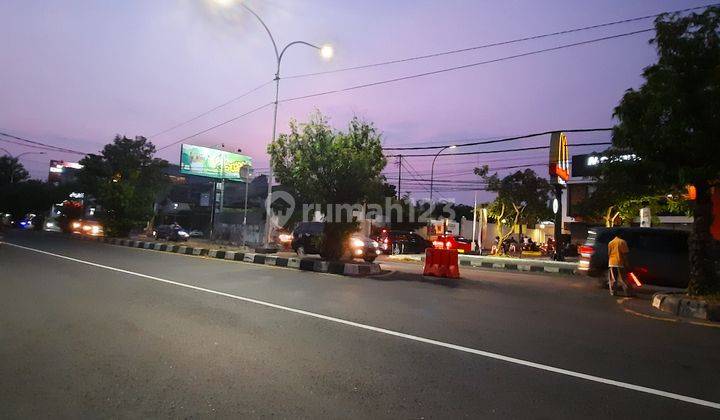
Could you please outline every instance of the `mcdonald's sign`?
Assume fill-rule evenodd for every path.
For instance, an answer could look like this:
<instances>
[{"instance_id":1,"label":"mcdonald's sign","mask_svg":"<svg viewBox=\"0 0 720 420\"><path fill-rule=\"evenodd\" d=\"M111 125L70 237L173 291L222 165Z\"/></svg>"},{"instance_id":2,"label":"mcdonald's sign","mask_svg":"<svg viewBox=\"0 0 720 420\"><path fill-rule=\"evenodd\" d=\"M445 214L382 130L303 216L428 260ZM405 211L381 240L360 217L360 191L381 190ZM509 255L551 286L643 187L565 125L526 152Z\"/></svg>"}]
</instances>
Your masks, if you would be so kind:
<instances>
[{"instance_id":1,"label":"mcdonald's sign","mask_svg":"<svg viewBox=\"0 0 720 420\"><path fill-rule=\"evenodd\" d=\"M549 173L551 177L550 182L563 184L570 178L570 158L568 148L566 133L558 132L554 132L551 136L550 144L549 167Z\"/></svg>"}]
</instances>

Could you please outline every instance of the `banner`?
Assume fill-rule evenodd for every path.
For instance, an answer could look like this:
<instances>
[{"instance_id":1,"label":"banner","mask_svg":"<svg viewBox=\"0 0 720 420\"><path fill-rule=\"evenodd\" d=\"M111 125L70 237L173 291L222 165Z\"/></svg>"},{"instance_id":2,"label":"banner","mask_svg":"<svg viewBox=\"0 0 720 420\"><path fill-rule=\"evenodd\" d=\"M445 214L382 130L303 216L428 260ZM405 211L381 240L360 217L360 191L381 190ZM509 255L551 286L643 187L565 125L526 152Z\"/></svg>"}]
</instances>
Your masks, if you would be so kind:
<instances>
[{"instance_id":1,"label":"banner","mask_svg":"<svg viewBox=\"0 0 720 420\"><path fill-rule=\"evenodd\" d=\"M180 173L198 176L230 180L243 180L241 172L245 173L242 168L252 168L252 158L248 156L216 149L186 144L182 144L181 150L180 169Z\"/></svg>"}]
</instances>

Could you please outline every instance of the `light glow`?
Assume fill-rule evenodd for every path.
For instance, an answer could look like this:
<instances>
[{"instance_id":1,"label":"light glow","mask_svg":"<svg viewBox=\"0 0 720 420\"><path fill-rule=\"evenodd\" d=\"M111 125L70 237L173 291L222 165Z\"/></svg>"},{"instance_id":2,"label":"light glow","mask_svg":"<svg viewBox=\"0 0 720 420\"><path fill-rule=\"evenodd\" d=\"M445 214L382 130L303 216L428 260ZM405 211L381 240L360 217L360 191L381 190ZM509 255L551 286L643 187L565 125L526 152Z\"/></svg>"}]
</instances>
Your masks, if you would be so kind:
<instances>
[{"instance_id":1,"label":"light glow","mask_svg":"<svg viewBox=\"0 0 720 420\"><path fill-rule=\"evenodd\" d=\"M320 54L322 58L327 60L331 59L334 55L334 50L332 46L328 44L324 44L320 49Z\"/></svg>"}]
</instances>

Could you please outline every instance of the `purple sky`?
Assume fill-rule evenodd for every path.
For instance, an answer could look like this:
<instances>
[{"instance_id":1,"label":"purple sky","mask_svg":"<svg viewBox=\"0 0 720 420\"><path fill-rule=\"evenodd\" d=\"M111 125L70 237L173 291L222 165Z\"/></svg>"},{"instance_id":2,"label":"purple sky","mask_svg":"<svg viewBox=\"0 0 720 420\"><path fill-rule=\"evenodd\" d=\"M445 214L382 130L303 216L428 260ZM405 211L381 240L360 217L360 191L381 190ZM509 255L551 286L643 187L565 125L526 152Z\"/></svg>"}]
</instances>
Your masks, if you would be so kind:
<instances>
[{"instance_id":1,"label":"purple sky","mask_svg":"<svg viewBox=\"0 0 720 420\"><path fill-rule=\"evenodd\" d=\"M0 81L0 128L7 132L64 147L95 153L116 134L151 136L272 79L275 59L266 34L252 16L241 10L217 10L203 0L104 1L70 0L59 1L7 0L0 3ZM647 42L651 34L640 35L386 85L282 104L279 111L278 131L285 132L289 118L305 119L315 108L325 113L336 127L343 128L354 114L373 122L383 132L385 145L417 144L512 135L563 128L611 126L611 113L626 88L638 86L642 69L656 58ZM518 1L427 1L247 0L265 20L281 44L296 40L333 44L336 55L326 63L311 48L293 47L283 60L283 76L346 67L505 40L704 4L698 1ZM650 20L598 30L385 67L282 81L280 93L281 99L500 57L652 26ZM187 141L199 145L225 144L229 150L240 148L253 157L260 172L267 169L265 149L271 137L272 111L270 107ZM436 179L474 179L468 173L476 163L491 160L491 167L546 161L546 150L502 155L441 157L436 166ZM158 148L273 100L271 85L190 124L151 139ZM77 156L55 153L25 156L22 161L35 177L46 178L48 159L78 160ZM465 151L547 144L548 138L461 150ZM570 142L608 141L608 134L570 135ZM429 176L429 158L409 161L423 177ZM158 155L177 164L180 145L165 149ZM468 202L472 194L441 191L440 195ZM29 149L0 141L0 146L18 154ZM571 155L593 150L571 148ZM396 167L390 164L386 171L396 175Z\"/></svg>"}]
</instances>

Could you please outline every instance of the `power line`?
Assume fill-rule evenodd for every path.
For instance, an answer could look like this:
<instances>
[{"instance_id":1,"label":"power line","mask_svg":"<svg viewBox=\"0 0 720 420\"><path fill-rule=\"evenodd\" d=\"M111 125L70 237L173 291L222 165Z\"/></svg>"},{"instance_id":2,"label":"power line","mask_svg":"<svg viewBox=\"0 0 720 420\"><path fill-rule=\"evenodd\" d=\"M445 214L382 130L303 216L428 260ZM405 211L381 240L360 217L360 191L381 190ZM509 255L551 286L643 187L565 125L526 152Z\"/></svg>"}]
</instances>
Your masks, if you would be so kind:
<instances>
[{"instance_id":1,"label":"power line","mask_svg":"<svg viewBox=\"0 0 720 420\"><path fill-rule=\"evenodd\" d=\"M249 111L234 117L230 119L198 132L175 141L162 147L157 149L158 152L168 148L184 141L205 133L215 129L219 127L235 121L246 116L261 110L273 104L272 102L263 105L255 108Z\"/></svg>"},{"instance_id":2,"label":"power line","mask_svg":"<svg viewBox=\"0 0 720 420\"><path fill-rule=\"evenodd\" d=\"M493 47L534 40L584 31L639 21L655 18L665 13L683 13L696 10L703 9L720 4L716 3L707 5L648 15L609 22L559 31L498 42L451 50L400 59L391 60L356 66L324 71L294 75L285 77L287 79L299 78L344 72L407 62L432 58Z\"/></svg>"},{"instance_id":3,"label":"power line","mask_svg":"<svg viewBox=\"0 0 720 420\"><path fill-rule=\"evenodd\" d=\"M511 149L484 151L449 153L442 156L446 156L475 155L484 154L490 154L512 152L523 151L536 150L549 149L551 146L537 146L535 147L531 147ZM611 145L611 142L597 142L595 143L580 143L572 145L577 147L584 146ZM433 157L437 154L410 154L412 155L403 154L403 158L412 157ZM384 155L387 157L393 157L398 155Z\"/></svg>"},{"instance_id":4,"label":"power line","mask_svg":"<svg viewBox=\"0 0 720 420\"><path fill-rule=\"evenodd\" d=\"M457 66L426 72L358 85L340 89L331 90L280 100L279 103L282 103L306 99L315 97L344 92L381 85L418 78L430 76L448 72L480 66L539 54L588 44L635 35L655 30L650 28L620 34L557 46L499 58Z\"/></svg>"},{"instance_id":5,"label":"power line","mask_svg":"<svg viewBox=\"0 0 720 420\"><path fill-rule=\"evenodd\" d=\"M41 142L21 137L4 132L0 132L0 136L6 137L30 144L36 146L33 148L41 148L45 150L67 153L86 155L87 153L82 152L74 150L55 146ZM24 144L5 139L0 139L0 140L19 145L27 147L34 147L27 144Z\"/></svg>"},{"instance_id":6,"label":"power line","mask_svg":"<svg viewBox=\"0 0 720 420\"><path fill-rule=\"evenodd\" d=\"M187 120L172 126L148 137L150 139L161 135L192 122L205 116L215 111L241 99L270 84L275 80L270 80L236 97L225 102L210 109L191 118Z\"/></svg>"},{"instance_id":7,"label":"power line","mask_svg":"<svg viewBox=\"0 0 720 420\"><path fill-rule=\"evenodd\" d=\"M612 128L585 128L581 129L572 129L548 131L504 138L489 140L485 140L453 145L456 147L463 147L481 145L499 143L511 141L548 135L559 131L568 133L573 132L589 132L608 131L612 131ZM452 144L447 145L416 147L383 147L383 150L423 150L440 149L451 146Z\"/></svg>"}]
</instances>

